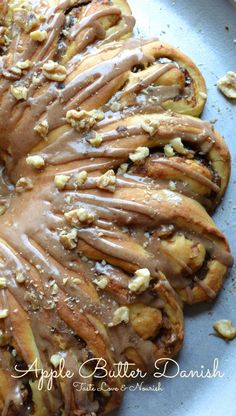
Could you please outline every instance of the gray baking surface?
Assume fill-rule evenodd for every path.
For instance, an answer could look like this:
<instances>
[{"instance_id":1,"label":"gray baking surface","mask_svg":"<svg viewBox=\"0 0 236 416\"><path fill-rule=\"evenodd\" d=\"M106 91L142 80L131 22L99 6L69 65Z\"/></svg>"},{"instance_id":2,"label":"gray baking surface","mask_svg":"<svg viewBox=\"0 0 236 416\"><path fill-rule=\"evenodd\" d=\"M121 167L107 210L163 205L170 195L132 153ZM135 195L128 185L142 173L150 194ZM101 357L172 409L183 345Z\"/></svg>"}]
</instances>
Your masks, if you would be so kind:
<instances>
[{"instance_id":1,"label":"gray baking surface","mask_svg":"<svg viewBox=\"0 0 236 416\"><path fill-rule=\"evenodd\" d=\"M232 70L236 71L236 9L226 0L199 0L195 1L185 0L129 0L133 13L137 20L136 35L144 37L158 37L179 47L193 59L199 66L206 80L208 89L208 99L204 113L203 118L215 121L215 126L225 138L232 155L232 173L230 185L224 200L214 216L216 223L225 233L229 239L234 256L236 255L236 104L231 103L219 93L216 87L216 81L228 71ZM214 303L186 308L186 332L184 346L178 358L181 370L200 369L203 364L207 368L212 368L214 358L219 358L219 368L224 374L224 378L198 378L186 379L178 377L161 380L163 392L143 391L126 392L121 409L113 414L117 416L144 416L152 414L160 416L223 416L236 416L236 340L229 343L213 335L212 323L220 319L231 319L236 325L236 273L234 268L228 276L221 294ZM150 386L157 384L158 380L151 379L146 384Z\"/></svg>"}]
</instances>

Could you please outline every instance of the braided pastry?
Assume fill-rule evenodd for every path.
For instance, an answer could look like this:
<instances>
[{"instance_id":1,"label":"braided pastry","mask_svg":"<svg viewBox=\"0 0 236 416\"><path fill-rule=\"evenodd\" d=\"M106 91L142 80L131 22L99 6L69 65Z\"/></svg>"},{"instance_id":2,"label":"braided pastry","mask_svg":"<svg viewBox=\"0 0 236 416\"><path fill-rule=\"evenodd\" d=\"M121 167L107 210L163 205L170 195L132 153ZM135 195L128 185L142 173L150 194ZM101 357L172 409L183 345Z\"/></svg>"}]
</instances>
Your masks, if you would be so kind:
<instances>
[{"instance_id":1,"label":"braided pastry","mask_svg":"<svg viewBox=\"0 0 236 416\"><path fill-rule=\"evenodd\" d=\"M2 201L8 208L0 220L0 408L2 416L21 415L91 415L110 411L119 405L124 377L110 374L116 363L128 361L144 372L152 372L157 359L175 356L181 347L183 339L182 302L194 303L214 298L220 289L232 259L227 241L206 212L214 210L224 194L230 176L230 156L224 140L209 123L193 117L201 115L206 99L206 88L202 75L190 59L177 49L158 40L153 41L128 39L135 23L126 0L60 1L3 0L0 4L1 15L0 26L0 155L4 164ZM65 371L73 373L73 377L57 377L50 389L40 387L40 378L27 370L34 363L46 370L59 367L62 359ZM101 357L107 362L108 375L102 380L111 391L104 391L96 372L95 359ZM76 387L82 382L88 387L81 391ZM26 375L18 378L19 369ZM89 391L89 385L94 385L94 392Z\"/></svg>"}]
</instances>

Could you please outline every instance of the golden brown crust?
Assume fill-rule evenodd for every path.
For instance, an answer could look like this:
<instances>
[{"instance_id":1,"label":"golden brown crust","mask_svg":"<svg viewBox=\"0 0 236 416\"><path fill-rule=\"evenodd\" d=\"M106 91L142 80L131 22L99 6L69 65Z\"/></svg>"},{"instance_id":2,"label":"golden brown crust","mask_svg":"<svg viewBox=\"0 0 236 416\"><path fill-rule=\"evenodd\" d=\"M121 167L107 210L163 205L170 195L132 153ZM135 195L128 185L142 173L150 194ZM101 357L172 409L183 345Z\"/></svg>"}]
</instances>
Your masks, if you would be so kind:
<instances>
[{"instance_id":1,"label":"golden brown crust","mask_svg":"<svg viewBox=\"0 0 236 416\"><path fill-rule=\"evenodd\" d=\"M160 41L158 43L156 42L151 43L145 47L144 46L145 53L150 54L156 58L154 59L159 59L163 57L168 58L173 61L177 63L184 73L185 79L185 83L187 77L189 77L191 89L191 94L187 99L181 98L176 101L168 101L163 104L164 109L169 109L176 112L180 114L186 114L194 116L200 116L204 107L206 100L206 85L203 77L201 73L191 59L178 49L170 45Z\"/></svg>"}]
</instances>

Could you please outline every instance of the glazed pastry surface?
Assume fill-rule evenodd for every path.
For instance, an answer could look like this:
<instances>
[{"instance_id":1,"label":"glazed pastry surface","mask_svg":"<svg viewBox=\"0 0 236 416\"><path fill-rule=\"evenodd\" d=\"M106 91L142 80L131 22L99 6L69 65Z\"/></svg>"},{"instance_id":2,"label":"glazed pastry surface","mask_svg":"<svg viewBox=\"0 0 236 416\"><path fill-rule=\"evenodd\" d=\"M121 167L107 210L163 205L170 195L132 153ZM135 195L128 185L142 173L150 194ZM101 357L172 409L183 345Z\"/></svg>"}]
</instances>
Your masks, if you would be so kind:
<instances>
[{"instance_id":1,"label":"glazed pastry surface","mask_svg":"<svg viewBox=\"0 0 236 416\"><path fill-rule=\"evenodd\" d=\"M0 218L0 408L1 416L36 415L90 416L111 411L119 405L122 396L121 387L127 379L109 376L101 380L112 390L103 392L98 374L84 378L79 370L82 364L94 358L106 359L108 371L114 369L115 363L128 361L144 372L153 372L156 359L176 356L182 345L184 328L182 306L183 302L191 304L213 299L217 296L232 260L227 239L214 223L210 216L224 195L230 177L230 154L222 137L209 122L198 119L206 102L206 86L201 73L192 61L178 49L159 40L139 40L131 37L135 21L126 0L61 1L35 0L4 1L0 2L0 143L1 167L0 198L4 213ZM22 378L15 378L18 368L26 370L37 359L39 368L58 369L60 359L64 361L65 371L73 372L73 378L57 377L51 390L39 388L39 380L31 372ZM75 386L80 382L94 386L94 391L78 391ZM95 368L93 360L83 371L88 375Z\"/></svg>"}]
</instances>

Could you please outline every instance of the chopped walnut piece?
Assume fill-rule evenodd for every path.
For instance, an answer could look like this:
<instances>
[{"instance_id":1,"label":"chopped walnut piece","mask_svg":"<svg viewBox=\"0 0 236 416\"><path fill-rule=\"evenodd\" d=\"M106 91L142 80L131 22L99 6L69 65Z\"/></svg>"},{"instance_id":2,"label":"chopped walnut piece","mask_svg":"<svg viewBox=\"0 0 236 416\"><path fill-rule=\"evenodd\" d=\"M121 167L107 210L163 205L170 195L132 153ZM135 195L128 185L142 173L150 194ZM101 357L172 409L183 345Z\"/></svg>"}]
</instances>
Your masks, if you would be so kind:
<instances>
[{"instance_id":1,"label":"chopped walnut piece","mask_svg":"<svg viewBox=\"0 0 236 416\"><path fill-rule=\"evenodd\" d=\"M103 276L101 277L100 277L96 279L93 280L93 284L94 283L101 289L105 289L108 284L108 278L104 276Z\"/></svg>"},{"instance_id":2,"label":"chopped walnut piece","mask_svg":"<svg viewBox=\"0 0 236 416\"><path fill-rule=\"evenodd\" d=\"M45 166L45 162L42 156L38 155L34 155L32 156L28 156L26 159L26 163L31 166L37 169L39 169Z\"/></svg>"},{"instance_id":3,"label":"chopped walnut piece","mask_svg":"<svg viewBox=\"0 0 236 416\"><path fill-rule=\"evenodd\" d=\"M3 35L0 39L0 44L6 46L8 46L10 43L10 39L7 35Z\"/></svg>"},{"instance_id":4,"label":"chopped walnut piece","mask_svg":"<svg viewBox=\"0 0 236 416\"><path fill-rule=\"evenodd\" d=\"M58 64L58 63L51 60L50 60L42 66L42 71L45 77L50 80L58 82L63 82L65 79L67 75L67 72L66 68L62 65Z\"/></svg>"},{"instance_id":5,"label":"chopped walnut piece","mask_svg":"<svg viewBox=\"0 0 236 416\"><path fill-rule=\"evenodd\" d=\"M217 82L217 85L220 90L227 98L236 99L236 72L230 71L228 73Z\"/></svg>"},{"instance_id":6,"label":"chopped walnut piece","mask_svg":"<svg viewBox=\"0 0 236 416\"><path fill-rule=\"evenodd\" d=\"M116 112L121 110L121 103L120 103L116 101L115 103L115 101L111 103L110 108L112 112Z\"/></svg>"},{"instance_id":7,"label":"chopped walnut piece","mask_svg":"<svg viewBox=\"0 0 236 416\"><path fill-rule=\"evenodd\" d=\"M45 139L47 137L49 129L49 125L47 120L45 120L47 119L43 120L37 124L34 128L34 129L41 137Z\"/></svg>"},{"instance_id":8,"label":"chopped walnut piece","mask_svg":"<svg viewBox=\"0 0 236 416\"><path fill-rule=\"evenodd\" d=\"M14 97L18 100L25 100L27 99L28 89L26 87L22 86L15 87L12 85L10 89L11 92Z\"/></svg>"},{"instance_id":9,"label":"chopped walnut piece","mask_svg":"<svg viewBox=\"0 0 236 416\"><path fill-rule=\"evenodd\" d=\"M142 269L140 269L135 272L135 277L130 281L128 286L131 292L135 292L140 293L144 292L149 286L150 280L151 280L150 271L146 268Z\"/></svg>"},{"instance_id":10,"label":"chopped walnut piece","mask_svg":"<svg viewBox=\"0 0 236 416\"><path fill-rule=\"evenodd\" d=\"M26 292L24 296L24 300L29 303L33 311L35 311L39 309L40 307L40 300L36 293L35 293L32 288L31 290Z\"/></svg>"},{"instance_id":11,"label":"chopped walnut piece","mask_svg":"<svg viewBox=\"0 0 236 416\"><path fill-rule=\"evenodd\" d=\"M130 154L129 157L134 163L139 162L143 160L149 156L149 149L146 147L138 147L133 154Z\"/></svg>"},{"instance_id":12,"label":"chopped walnut piece","mask_svg":"<svg viewBox=\"0 0 236 416\"><path fill-rule=\"evenodd\" d=\"M0 319L6 319L4 318L8 317L9 311L8 309L0 309Z\"/></svg>"},{"instance_id":13,"label":"chopped walnut piece","mask_svg":"<svg viewBox=\"0 0 236 416\"><path fill-rule=\"evenodd\" d=\"M64 214L65 217L68 222L73 226L77 226L86 225L91 223L94 221L95 217L91 212L87 211L83 208L80 208L76 209Z\"/></svg>"},{"instance_id":14,"label":"chopped walnut piece","mask_svg":"<svg viewBox=\"0 0 236 416\"><path fill-rule=\"evenodd\" d=\"M4 214L5 213L7 208L6 207L5 205L0 205L0 216Z\"/></svg>"},{"instance_id":15,"label":"chopped walnut piece","mask_svg":"<svg viewBox=\"0 0 236 416\"><path fill-rule=\"evenodd\" d=\"M47 31L43 30L44 31L39 30L35 30L30 33L30 38L34 41L41 42L45 41L48 37L48 35Z\"/></svg>"},{"instance_id":16,"label":"chopped walnut piece","mask_svg":"<svg viewBox=\"0 0 236 416\"><path fill-rule=\"evenodd\" d=\"M185 154L187 153L186 149L185 149L183 144L181 138L175 138L170 141L170 145L172 146L174 150L180 154Z\"/></svg>"},{"instance_id":17,"label":"chopped walnut piece","mask_svg":"<svg viewBox=\"0 0 236 416\"><path fill-rule=\"evenodd\" d=\"M22 272L18 272L16 275L16 279L15 277L17 283L20 284L24 283L26 281L26 277L25 276Z\"/></svg>"},{"instance_id":18,"label":"chopped walnut piece","mask_svg":"<svg viewBox=\"0 0 236 416\"><path fill-rule=\"evenodd\" d=\"M6 27L0 25L0 45L5 45L5 37Z\"/></svg>"},{"instance_id":19,"label":"chopped walnut piece","mask_svg":"<svg viewBox=\"0 0 236 416\"><path fill-rule=\"evenodd\" d=\"M54 182L56 186L58 189L58 190L62 191L63 190L70 179L70 176L61 174L62 175L56 175L54 178Z\"/></svg>"},{"instance_id":20,"label":"chopped walnut piece","mask_svg":"<svg viewBox=\"0 0 236 416\"><path fill-rule=\"evenodd\" d=\"M65 198L65 202L69 205L72 203L72 199L73 199L71 195L67 195Z\"/></svg>"},{"instance_id":21,"label":"chopped walnut piece","mask_svg":"<svg viewBox=\"0 0 236 416\"><path fill-rule=\"evenodd\" d=\"M76 110L69 110L66 115L67 122L74 128L78 131L87 131L89 130L95 125L96 121L101 121L104 117L104 113L101 112L97 110L93 110L89 111L83 110L78 111Z\"/></svg>"},{"instance_id":22,"label":"chopped walnut piece","mask_svg":"<svg viewBox=\"0 0 236 416\"><path fill-rule=\"evenodd\" d=\"M89 140L88 140L91 145L96 147L100 146L102 142L102 138L101 135L99 135L96 131L94 137L89 138Z\"/></svg>"},{"instance_id":23,"label":"chopped walnut piece","mask_svg":"<svg viewBox=\"0 0 236 416\"><path fill-rule=\"evenodd\" d=\"M77 278L72 278L71 282L72 280L72 283L77 284L81 284L81 279Z\"/></svg>"},{"instance_id":24,"label":"chopped walnut piece","mask_svg":"<svg viewBox=\"0 0 236 416\"><path fill-rule=\"evenodd\" d=\"M33 183L31 179L26 177L21 177L16 183L16 192L21 193L27 191L29 191L33 189Z\"/></svg>"},{"instance_id":25,"label":"chopped walnut piece","mask_svg":"<svg viewBox=\"0 0 236 416\"><path fill-rule=\"evenodd\" d=\"M24 60L26 61L21 61L16 64L16 66L22 70L28 69L32 66L32 62L29 60Z\"/></svg>"},{"instance_id":26,"label":"chopped walnut piece","mask_svg":"<svg viewBox=\"0 0 236 416\"><path fill-rule=\"evenodd\" d=\"M39 77L35 76L33 76L32 81L33 85L35 85L35 86L40 84L41 81Z\"/></svg>"},{"instance_id":27,"label":"chopped walnut piece","mask_svg":"<svg viewBox=\"0 0 236 416\"><path fill-rule=\"evenodd\" d=\"M116 178L114 171L112 170L108 170L105 174L101 175L96 181L97 186L98 188L107 190L111 192L115 192Z\"/></svg>"},{"instance_id":28,"label":"chopped walnut piece","mask_svg":"<svg viewBox=\"0 0 236 416\"><path fill-rule=\"evenodd\" d=\"M204 92L200 91L199 94L199 96L205 100L207 99L207 94Z\"/></svg>"},{"instance_id":29,"label":"chopped walnut piece","mask_svg":"<svg viewBox=\"0 0 236 416\"><path fill-rule=\"evenodd\" d=\"M58 354L53 354L50 359L50 361L54 368L60 367L59 366L62 359L62 356Z\"/></svg>"},{"instance_id":30,"label":"chopped walnut piece","mask_svg":"<svg viewBox=\"0 0 236 416\"><path fill-rule=\"evenodd\" d=\"M26 33L28 33L34 29L36 29L39 25L39 16L32 12L30 12L27 17L27 21L25 25L24 24L24 29Z\"/></svg>"},{"instance_id":31,"label":"chopped walnut piece","mask_svg":"<svg viewBox=\"0 0 236 416\"><path fill-rule=\"evenodd\" d=\"M128 163L124 163L122 164L121 164L117 171L118 176L119 175L123 175L127 172L129 164L128 166Z\"/></svg>"},{"instance_id":32,"label":"chopped walnut piece","mask_svg":"<svg viewBox=\"0 0 236 416\"><path fill-rule=\"evenodd\" d=\"M51 300L48 300L46 301L48 306L46 306L48 307L44 309L47 309L51 310L54 309L56 307L56 303L54 301L50 299Z\"/></svg>"},{"instance_id":33,"label":"chopped walnut piece","mask_svg":"<svg viewBox=\"0 0 236 416\"><path fill-rule=\"evenodd\" d=\"M65 248L70 250L74 249L77 245L77 231L75 228L69 231L64 230L59 234L60 240L63 245Z\"/></svg>"},{"instance_id":34,"label":"chopped walnut piece","mask_svg":"<svg viewBox=\"0 0 236 416\"><path fill-rule=\"evenodd\" d=\"M54 296L58 294L59 290L58 285L55 283L53 283L52 288L52 295Z\"/></svg>"},{"instance_id":35,"label":"chopped walnut piece","mask_svg":"<svg viewBox=\"0 0 236 416\"><path fill-rule=\"evenodd\" d=\"M215 322L213 326L213 327L219 335L223 338L227 340L231 340L235 338L236 336L236 327L234 327L232 321L228 320L220 320L216 322Z\"/></svg>"},{"instance_id":36,"label":"chopped walnut piece","mask_svg":"<svg viewBox=\"0 0 236 416\"><path fill-rule=\"evenodd\" d=\"M0 277L0 289L6 288L7 282L6 278L4 277Z\"/></svg>"},{"instance_id":37,"label":"chopped walnut piece","mask_svg":"<svg viewBox=\"0 0 236 416\"><path fill-rule=\"evenodd\" d=\"M104 112L100 111L101 110L93 109L95 110L91 110L90 113L95 119L97 121L102 121L105 117Z\"/></svg>"},{"instance_id":38,"label":"chopped walnut piece","mask_svg":"<svg viewBox=\"0 0 236 416\"><path fill-rule=\"evenodd\" d=\"M87 171L84 170L84 171L79 172L77 176L76 177L76 186L82 186L85 182L87 179L88 175Z\"/></svg>"},{"instance_id":39,"label":"chopped walnut piece","mask_svg":"<svg viewBox=\"0 0 236 416\"><path fill-rule=\"evenodd\" d=\"M129 321L129 308L125 306L123 306L119 308L114 312L112 323L109 324L110 327L118 325L123 322L126 323L130 322Z\"/></svg>"},{"instance_id":40,"label":"chopped walnut piece","mask_svg":"<svg viewBox=\"0 0 236 416\"><path fill-rule=\"evenodd\" d=\"M173 191L177 190L176 189L176 183L173 181L169 181L169 188Z\"/></svg>"},{"instance_id":41,"label":"chopped walnut piece","mask_svg":"<svg viewBox=\"0 0 236 416\"><path fill-rule=\"evenodd\" d=\"M22 75L22 73L21 69L15 66L16 67L12 67L10 70L11 73L15 75L20 76Z\"/></svg>"},{"instance_id":42,"label":"chopped walnut piece","mask_svg":"<svg viewBox=\"0 0 236 416\"><path fill-rule=\"evenodd\" d=\"M157 132L159 125L160 124L156 121L152 120L145 120L145 121L141 123L141 125L142 129L146 132L151 136L152 136Z\"/></svg>"},{"instance_id":43,"label":"chopped walnut piece","mask_svg":"<svg viewBox=\"0 0 236 416\"><path fill-rule=\"evenodd\" d=\"M164 146L164 152L167 157L173 157L175 154L173 148L170 144L168 144Z\"/></svg>"},{"instance_id":44,"label":"chopped walnut piece","mask_svg":"<svg viewBox=\"0 0 236 416\"><path fill-rule=\"evenodd\" d=\"M69 279L67 276L65 279L64 277L62 281L64 286L66 285Z\"/></svg>"}]
</instances>

